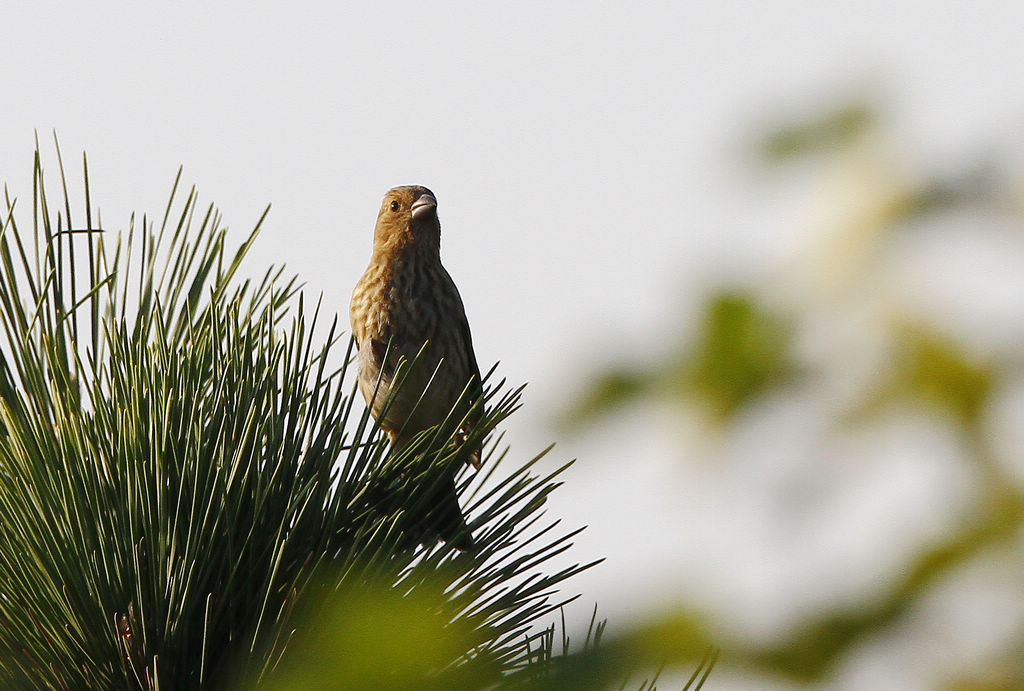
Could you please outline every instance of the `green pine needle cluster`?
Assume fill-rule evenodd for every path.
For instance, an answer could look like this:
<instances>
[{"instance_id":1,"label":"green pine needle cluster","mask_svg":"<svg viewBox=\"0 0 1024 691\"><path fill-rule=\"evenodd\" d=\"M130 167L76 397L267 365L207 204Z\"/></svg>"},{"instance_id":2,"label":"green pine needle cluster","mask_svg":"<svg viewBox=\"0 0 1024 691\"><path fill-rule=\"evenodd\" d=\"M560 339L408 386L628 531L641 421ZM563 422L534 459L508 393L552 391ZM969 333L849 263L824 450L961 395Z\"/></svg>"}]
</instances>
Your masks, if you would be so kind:
<instances>
[{"instance_id":1,"label":"green pine needle cluster","mask_svg":"<svg viewBox=\"0 0 1024 691\"><path fill-rule=\"evenodd\" d=\"M485 441L485 473L461 475L462 500L480 548L464 555L443 544L420 546L418 528L431 482L461 460L428 433L395 458L362 404L348 369L353 348L336 321L321 325L319 304L310 313L294 279L273 268L256 281L241 278L240 266L260 227L232 251L216 210L199 208L195 189L182 194L178 178L162 218L134 220L124 234L105 228L93 208L84 164L85 213L73 213L58 148L63 204L50 205L37 150L30 210L7 194L0 246L0 685L5 688L126 689L250 687L293 688L304 660L328 660L339 687L481 686L512 678L551 651L538 627L561 603L559 585L589 565L574 564L544 572L573 540L542 512L559 472L539 478L533 461L510 471L494 430L518 405L521 390L487 382L487 414L471 440Z\"/></svg>"}]
</instances>

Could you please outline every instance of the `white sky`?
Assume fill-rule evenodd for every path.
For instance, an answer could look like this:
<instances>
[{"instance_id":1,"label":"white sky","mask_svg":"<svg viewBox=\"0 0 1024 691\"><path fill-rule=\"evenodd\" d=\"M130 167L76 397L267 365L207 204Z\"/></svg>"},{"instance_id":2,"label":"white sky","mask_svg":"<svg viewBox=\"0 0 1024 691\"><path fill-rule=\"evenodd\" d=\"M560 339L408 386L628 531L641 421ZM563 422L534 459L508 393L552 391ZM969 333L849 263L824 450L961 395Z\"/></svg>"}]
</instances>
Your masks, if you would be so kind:
<instances>
[{"instance_id":1,"label":"white sky","mask_svg":"<svg viewBox=\"0 0 1024 691\"><path fill-rule=\"evenodd\" d=\"M285 262L332 309L347 314L348 297L368 258L373 221L383 191L397 184L426 184L439 196L444 261L462 291L482 367L500 359L510 382L530 381L525 410L508 424L514 454L525 460L556 437L546 420L606 358L664 352L699 293L720 270L747 271L776 252L775 205L751 177L744 146L766 118L777 120L858 89L881 95L904 154L946 166L965 153L1024 134L1024 93L1018 74L1024 59L1024 3L1014 2L828 2L430 3L197 3L156 8L155 3L20 3L3 10L0 179L28 200L34 128L47 145L55 127L71 169L87 150L94 194L107 227L124 228L131 210L160 214L178 164L234 230L248 230L269 202L274 207L249 267L255 275L269 262ZM606 555L609 561L575 582L587 604L596 600L615 626L635 607L650 608L692 584L705 598L721 568L720 600L750 609L785 608L801 593L766 593L787 578L758 570L781 567L776 555L758 555L758 540L727 493L716 497L678 459L679 447L668 422L638 413L602 436L562 440L552 459L582 458L550 508L570 526L591 524L574 554L579 561Z\"/></svg>"}]
</instances>

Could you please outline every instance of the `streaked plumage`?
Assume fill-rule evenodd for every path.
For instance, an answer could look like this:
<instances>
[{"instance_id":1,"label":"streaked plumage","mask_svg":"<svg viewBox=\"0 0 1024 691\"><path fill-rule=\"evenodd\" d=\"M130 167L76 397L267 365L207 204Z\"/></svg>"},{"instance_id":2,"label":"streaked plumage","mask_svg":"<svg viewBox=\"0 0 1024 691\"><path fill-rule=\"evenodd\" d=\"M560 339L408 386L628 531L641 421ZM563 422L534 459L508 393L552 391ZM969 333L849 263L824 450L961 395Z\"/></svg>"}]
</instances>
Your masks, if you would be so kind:
<instances>
[{"instance_id":1,"label":"streaked plumage","mask_svg":"<svg viewBox=\"0 0 1024 691\"><path fill-rule=\"evenodd\" d=\"M458 413L461 418L483 394L468 322L459 292L440 260L440 228L434 195L424 186L395 187L386 194L376 221L371 262L354 290L350 308L351 323L358 350L359 388L373 414L392 441L392 449L400 449L418 432L443 422L468 385L471 391ZM473 541L458 504L453 474L439 491L431 529L444 539L465 550ZM382 408L390 393L399 360L413 360L426 343L426 349L385 413ZM460 439L480 418L479 406L458 435ZM468 462L479 468L480 449L472 449Z\"/></svg>"}]
</instances>

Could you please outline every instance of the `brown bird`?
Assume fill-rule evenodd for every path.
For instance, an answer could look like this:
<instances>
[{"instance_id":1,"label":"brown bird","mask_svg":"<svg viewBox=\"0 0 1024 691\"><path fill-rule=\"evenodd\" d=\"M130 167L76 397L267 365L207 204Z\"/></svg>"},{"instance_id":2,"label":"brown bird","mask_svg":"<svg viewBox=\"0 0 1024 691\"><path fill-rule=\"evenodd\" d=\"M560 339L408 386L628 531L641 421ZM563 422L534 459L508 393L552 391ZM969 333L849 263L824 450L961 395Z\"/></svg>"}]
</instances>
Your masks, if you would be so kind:
<instances>
[{"instance_id":1,"label":"brown bird","mask_svg":"<svg viewBox=\"0 0 1024 691\"><path fill-rule=\"evenodd\" d=\"M442 423L462 397L461 407L452 418L457 421L470 414L461 428L454 433L459 445L482 415L482 406L472 407L483 395L480 375L462 299L454 283L440 260L440 224L437 214L437 200L429 189L419 186L402 186L391 189L385 196L377 218L370 263L354 290L349 312L358 354L358 385L372 414L392 441L392 453L402 449L418 432ZM458 503L453 472L440 485L425 529L462 550L472 548L473 540ZM411 363L423 349L423 354L413 367L403 367L399 377L406 376L388 408L384 410L402 361ZM481 448L470 449L467 461L479 469Z\"/></svg>"}]
</instances>

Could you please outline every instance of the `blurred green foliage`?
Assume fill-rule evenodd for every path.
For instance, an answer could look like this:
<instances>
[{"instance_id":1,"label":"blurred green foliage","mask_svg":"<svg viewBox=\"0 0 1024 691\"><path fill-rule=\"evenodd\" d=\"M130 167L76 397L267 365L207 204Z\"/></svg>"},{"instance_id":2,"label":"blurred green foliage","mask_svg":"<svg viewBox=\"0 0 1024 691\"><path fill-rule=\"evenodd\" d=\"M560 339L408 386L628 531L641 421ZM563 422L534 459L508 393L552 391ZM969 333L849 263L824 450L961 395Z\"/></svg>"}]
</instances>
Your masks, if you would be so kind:
<instances>
[{"instance_id":1,"label":"blurred green foliage","mask_svg":"<svg viewBox=\"0 0 1024 691\"><path fill-rule=\"evenodd\" d=\"M443 578L406 593L385 581L365 581L340 590L309 598L296 618L297 628L289 644L289 652L260 687L269 691L333 689L358 689L378 687L391 689L446 688L480 688L500 679L501 667L492 660L473 657L469 662L454 667L452 663L480 643L478 634L464 621L452 621L443 590ZM238 688L251 688L254 680L248 679Z\"/></svg>"},{"instance_id":2,"label":"blurred green foliage","mask_svg":"<svg viewBox=\"0 0 1024 691\"><path fill-rule=\"evenodd\" d=\"M644 367L626 364L597 375L589 391L583 392L564 415L563 420L570 426L591 420L618 407L649 396L694 399L714 422L726 422L747 403L792 379L798 372L790 353L792 330L787 319L758 303L754 297L734 290L724 290L709 298L700 319L694 344L685 344L681 351L666 362Z\"/></svg>"},{"instance_id":3,"label":"blurred green foliage","mask_svg":"<svg viewBox=\"0 0 1024 691\"><path fill-rule=\"evenodd\" d=\"M690 415L694 409L728 435L742 410L791 384L810 388L834 380L832 368L843 367L842 358L806 359L795 349L796 337L824 314L868 303L884 354L857 395L830 423L836 436L853 427L864 430L908 411L933 416L956 435L963 448L963 463L977 484L969 508L958 513L948 531L904 555L899 566L854 602L841 601L808 615L769 641L723 640L722 666L800 685L826 682L847 658L877 636L897 628L950 577L995 554L1019 573L1024 573L1024 493L1010 465L995 451L990 422L995 397L1001 389L1024 380L1022 351L976 353L952 328L889 299L881 288L856 282L874 280L877 265L907 232L928 233L931 221L957 217L967 235L975 231L969 215L1009 220L1020 229L1022 221L1018 182L996 164L972 165L953 175L908 174L893 168L891 151L881 150L883 119L871 104L855 102L786 125L762 137L756 150L762 161L777 167L813 154L818 174L856 171L834 217L820 229L841 248L866 247L848 285L808 297L765 283L741 292L727 286L710 291L691 336L667 359L613 363L568 407L564 420L577 431L631 403L654 401ZM949 689L1004 689L1024 687L1024 634L1007 638L989 660L946 681ZM809 275L834 274L836 256L805 256ZM762 296L772 296L770 309ZM839 261L853 261L847 252Z\"/></svg>"},{"instance_id":4,"label":"blurred green foliage","mask_svg":"<svg viewBox=\"0 0 1024 691\"><path fill-rule=\"evenodd\" d=\"M769 162L776 163L812 153L826 152L856 144L859 139L872 130L877 122L876 113L867 103L857 101L846 104L800 122L781 127L762 138L759 145L760 153Z\"/></svg>"},{"instance_id":5,"label":"blurred green foliage","mask_svg":"<svg viewBox=\"0 0 1024 691\"><path fill-rule=\"evenodd\" d=\"M674 388L681 393L693 392L715 420L728 420L746 403L761 396L793 376L796 371L790 353L792 331L785 319L756 303L752 296L726 291L713 296L708 302L703 318L698 327L699 338L692 352L683 357L673 378Z\"/></svg>"},{"instance_id":6,"label":"blurred green foliage","mask_svg":"<svg viewBox=\"0 0 1024 691\"><path fill-rule=\"evenodd\" d=\"M973 429L982 422L982 417L998 379L998 371L995 366L969 358L968 354L948 337L938 333L926 326L899 325L895 334L897 346L892 382L888 382L889 396L896 397L903 393L915 400L934 403L967 428Z\"/></svg>"},{"instance_id":7,"label":"blurred green foliage","mask_svg":"<svg viewBox=\"0 0 1024 691\"><path fill-rule=\"evenodd\" d=\"M693 669L686 690L699 690L710 673L717 653L709 643L702 620L688 615L671 616L613 636L606 636L606 623L597 621L595 612L583 643L572 641L562 620L560 637L553 624L533 646L533 662L510 671L485 654L478 654L480 633L452 618L441 578L412 592L393 587L387 582L370 579L352 587L322 588L318 596L309 599L294 620L299 623L286 655L260 687L275 691L384 688L400 690L429 688L448 689L518 688L540 691L556 691L617 688L655 689L660 669ZM252 688L252 677L243 675L237 689Z\"/></svg>"}]
</instances>

